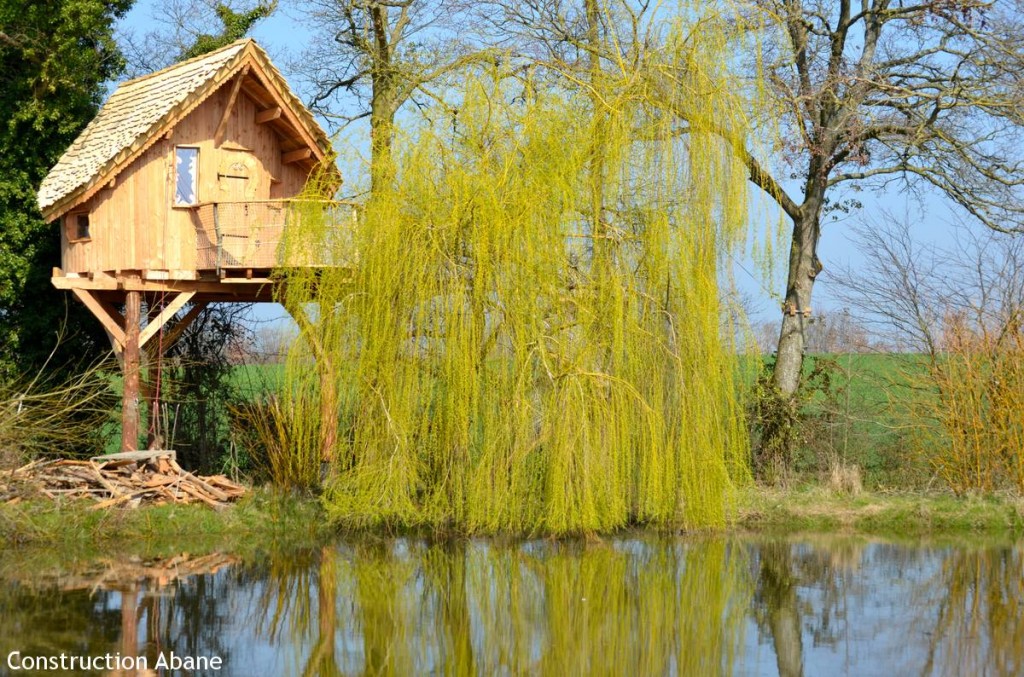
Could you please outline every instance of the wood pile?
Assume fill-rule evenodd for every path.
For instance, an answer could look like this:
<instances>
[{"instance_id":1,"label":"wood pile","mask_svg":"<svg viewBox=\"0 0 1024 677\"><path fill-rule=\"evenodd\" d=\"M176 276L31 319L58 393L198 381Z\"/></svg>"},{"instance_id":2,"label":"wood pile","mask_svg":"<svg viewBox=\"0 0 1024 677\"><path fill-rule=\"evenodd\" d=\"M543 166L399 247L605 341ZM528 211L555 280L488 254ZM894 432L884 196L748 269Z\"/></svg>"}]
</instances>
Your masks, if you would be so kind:
<instances>
[{"instance_id":1,"label":"wood pile","mask_svg":"<svg viewBox=\"0 0 1024 677\"><path fill-rule=\"evenodd\" d=\"M241 562L238 556L217 552L202 556L194 556L184 553L169 558L150 560L131 558L127 560L100 560L79 571L55 571L33 572L18 583L39 589L54 588L67 591L85 589L121 590L141 587L150 590L157 590L178 580L201 574L212 574Z\"/></svg>"},{"instance_id":2,"label":"wood pile","mask_svg":"<svg viewBox=\"0 0 1024 677\"><path fill-rule=\"evenodd\" d=\"M98 501L89 508L98 509L121 505L133 507L143 504L160 505L170 503L184 504L200 502L215 508L221 508L243 495L246 489L223 475L197 476L181 468L176 462L174 451L141 451L109 455L88 460L37 460L12 471L0 473L0 501L13 504L32 496L41 495L55 500L65 498L88 498Z\"/></svg>"}]
</instances>

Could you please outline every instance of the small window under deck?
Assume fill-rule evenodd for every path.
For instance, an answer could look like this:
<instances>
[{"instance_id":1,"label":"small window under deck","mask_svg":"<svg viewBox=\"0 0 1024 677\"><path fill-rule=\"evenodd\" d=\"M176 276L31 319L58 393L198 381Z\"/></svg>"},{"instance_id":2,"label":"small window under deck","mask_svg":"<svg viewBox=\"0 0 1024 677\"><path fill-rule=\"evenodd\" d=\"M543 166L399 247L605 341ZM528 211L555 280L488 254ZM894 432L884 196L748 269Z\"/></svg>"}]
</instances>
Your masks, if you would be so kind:
<instances>
[{"instance_id":1,"label":"small window under deck","mask_svg":"<svg viewBox=\"0 0 1024 677\"><path fill-rule=\"evenodd\" d=\"M89 213L85 212L78 212L66 215L64 219L67 236L68 241L73 243L78 242L83 242L91 240Z\"/></svg>"}]
</instances>

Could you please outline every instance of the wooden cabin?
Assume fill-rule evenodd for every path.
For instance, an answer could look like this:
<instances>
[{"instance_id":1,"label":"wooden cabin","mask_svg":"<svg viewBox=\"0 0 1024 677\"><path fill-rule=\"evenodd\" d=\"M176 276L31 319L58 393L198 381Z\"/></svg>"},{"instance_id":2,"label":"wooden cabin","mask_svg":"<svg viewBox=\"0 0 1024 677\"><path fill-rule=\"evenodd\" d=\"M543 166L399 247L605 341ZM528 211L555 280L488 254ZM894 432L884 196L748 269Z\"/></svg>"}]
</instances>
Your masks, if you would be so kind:
<instances>
[{"instance_id":1,"label":"wooden cabin","mask_svg":"<svg viewBox=\"0 0 1024 677\"><path fill-rule=\"evenodd\" d=\"M270 270L289 263L280 260L281 238L288 221L289 200L302 192L312 172L331 154L330 140L255 41L248 39L120 85L41 183L37 198L44 217L59 226L62 260L51 280L57 288L70 290L102 322L125 371L124 449L134 449L137 442L140 351L152 353L155 337L165 350L204 306L212 301L269 301L275 297ZM315 265L315 253L307 252L302 265ZM173 318L174 329L165 336L161 329ZM140 316L143 302L148 310L145 324ZM340 179L329 164L335 187Z\"/></svg>"}]
</instances>

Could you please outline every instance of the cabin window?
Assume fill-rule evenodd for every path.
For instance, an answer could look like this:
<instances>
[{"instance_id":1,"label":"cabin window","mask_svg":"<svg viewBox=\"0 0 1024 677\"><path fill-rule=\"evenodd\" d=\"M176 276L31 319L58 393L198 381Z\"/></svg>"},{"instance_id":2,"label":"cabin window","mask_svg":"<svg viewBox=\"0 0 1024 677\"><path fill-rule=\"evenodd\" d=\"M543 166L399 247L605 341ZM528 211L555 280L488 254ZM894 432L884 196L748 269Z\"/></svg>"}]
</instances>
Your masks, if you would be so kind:
<instances>
[{"instance_id":1,"label":"cabin window","mask_svg":"<svg viewBox=\"0 0 1024 677\"><path fill-rule=\"evenodd\" d=\"M175 147L175 169L176 173L174 206L193 206L198 204L198 164L199 148L193 147Z\"/></svg>"},{"instance_id":2,"label":"cabin window","mask_svg":"<svg viewBox=\"0 0 1024 677\"><path fill-rule=\"evenodd\" d=\"M65 224L69 241L74 242L86 241L91 239L90 228L89 213L80 212L67 215L65 218Z\"/></svg>"}]
</instances>

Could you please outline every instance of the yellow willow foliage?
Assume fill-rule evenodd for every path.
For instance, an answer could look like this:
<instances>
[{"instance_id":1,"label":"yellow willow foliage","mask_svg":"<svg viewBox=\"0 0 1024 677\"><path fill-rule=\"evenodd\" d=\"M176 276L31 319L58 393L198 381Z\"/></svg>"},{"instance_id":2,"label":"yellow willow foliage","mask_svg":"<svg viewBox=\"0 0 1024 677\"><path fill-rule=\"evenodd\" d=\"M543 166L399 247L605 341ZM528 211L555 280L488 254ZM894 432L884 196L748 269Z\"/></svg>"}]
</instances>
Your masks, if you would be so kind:
<instances>
[{"instance_id":1,"label":"yellow willow foliage","mask_svg":"<svg viewBox=\"0 0 1024 677\"><path fill-rule=\"evenodd\" d=\"M724 329L719 284L721 256L739 243L747 224L746 174L718 135L696 132L683 137L634 74L607 75L595 88L552 88L485 75L461 86L457 116L444 124L424 124L396 143L393 188L372 195L345 236L332 213L309 205L290 228L292 255L327 247L337 270L285 270L289 306L300 321L301 337L289 362L286 391L295 420L291 437L298 445L318 444L332 464L325 504L332 518L346 524L444 527L469 532L603 532L634 523L690 528L724 523L736 481L745 479L747 450L729 329ZM675 85L692 93L691 112L715 116L723 129L743 132L720 63L706 46Z\"/></svg>"}]
</instances>

